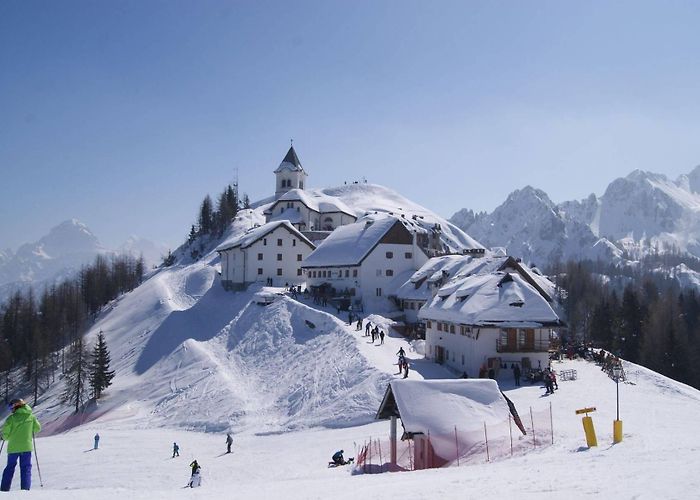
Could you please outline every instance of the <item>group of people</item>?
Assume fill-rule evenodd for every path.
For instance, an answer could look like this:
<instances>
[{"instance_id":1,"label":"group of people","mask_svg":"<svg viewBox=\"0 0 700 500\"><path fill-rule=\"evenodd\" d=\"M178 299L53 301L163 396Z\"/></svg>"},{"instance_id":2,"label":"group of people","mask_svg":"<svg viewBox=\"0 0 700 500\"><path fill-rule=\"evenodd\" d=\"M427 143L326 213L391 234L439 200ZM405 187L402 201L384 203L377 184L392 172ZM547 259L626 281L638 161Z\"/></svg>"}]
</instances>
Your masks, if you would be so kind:
<instances>
[{"instance_id":1,"label":"group of people","mask_svg":"<svg viewBox=\"0 0 700 500\"><path fill-rule=\"evenodd\" d=\"M197 487L201 486L201 467L196 459L190 463L191 473L190 479L187 485L191 488ZM226 443L227 449L226 454L231 454L231 447L233 443L233 439L230 433L227 433L226 439ZM172 458L179 457L179 446L175 441L173 444L173 453Z\"/></svg>"},{"instance_id":2,"label":"group of people","mask_svg":"<svg viewBox=\"0 0 700 500\"><path fill-rule=\"evenodd\" d=\"M365 327L365 336L370 336L373 344L378 338L380 341L380 345L384 344L384 339L385 335L384 330L380 329L378 325L372 326L371 322L368 321ZM358 329L361 330L361 322Z\"/></svg>"}]
</instances>

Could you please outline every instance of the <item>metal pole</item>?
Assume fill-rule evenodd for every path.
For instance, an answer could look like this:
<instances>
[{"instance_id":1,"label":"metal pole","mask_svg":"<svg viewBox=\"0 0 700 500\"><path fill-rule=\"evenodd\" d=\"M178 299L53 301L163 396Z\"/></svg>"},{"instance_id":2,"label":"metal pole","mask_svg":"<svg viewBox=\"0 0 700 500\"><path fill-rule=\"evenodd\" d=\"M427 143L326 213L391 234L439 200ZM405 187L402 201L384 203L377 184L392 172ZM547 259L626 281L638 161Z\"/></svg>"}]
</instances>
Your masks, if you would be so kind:
<instances>
[{"instance_id":1,"label":"metal pole","mask_svg":"<svg viewBox=\"0 0 700 500\"><path fill-rule=\"evenodd\" d=\"M0 454L1 454L4 447L5 440L3 440L5 439L1 440L0 447Z\"/></svg>"},{"instance_id":2,"label":"metal pole","mask_svg":"<svg viewBox=\"0 0 700 500\"><path fill-rule=\"evenodd\" d=\"M616 403L617 411L617 420L619 421L619 377L620 376L616 377L616 395L617 405Z\"/></svg>"},{"instance_id":3,"label":"metal pole","mask_svg":"<svg viewBox=\"0 0 700 500\"><path fill-rule=\"evenodd\" d=\"M487 462L490 462L489 448L488 443L487 431L486 422L484 422L485 443L486 445Z\"/></svg>"},{"instance_id":4,"label":"metal pole","mask_svg":"<svg viewBox=\"0 0 700 500\"><path fill-rule=\"evenodd\" d=\"M35 438L34 434L32 434L32 437L34 449L34 455L36 463L40 482L40 485L43 489L43 482L41 474L40 469L36 447Z\"/></svg>"}]
</instances>

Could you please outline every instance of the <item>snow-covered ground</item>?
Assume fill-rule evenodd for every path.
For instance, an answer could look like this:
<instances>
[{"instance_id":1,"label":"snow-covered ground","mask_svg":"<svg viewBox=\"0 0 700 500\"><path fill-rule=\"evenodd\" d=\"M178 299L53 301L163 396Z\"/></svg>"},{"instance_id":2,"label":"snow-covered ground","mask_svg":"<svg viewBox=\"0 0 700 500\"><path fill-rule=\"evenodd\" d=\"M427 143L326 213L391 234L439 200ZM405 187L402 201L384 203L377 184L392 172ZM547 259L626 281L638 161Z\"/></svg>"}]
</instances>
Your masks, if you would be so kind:
<instances>
[{"instance_id":1,"label":"snow-covered ground","mask_svg":"<svg viewBox=\"0 0 700 500\"><path fill-rule=\"evenodd\" d=\"M694 429L700 409L700 392L634 365L627 365L630 382L620 385L621 418L624 423L624 442L612 446L612 421L615 416L615 384L597 366L585 361L567 361L555 364L556 369L577 369L577 381L561 381L555 395L545 398L539 385L515 388L507 381L501 385L523 414L530 405L537 410L552 403L556 444L515 458L442 469L370 475L351 475L350 467L329 469L325 465L336 448L352 449L369 438L389 435L387 421L334 429L320 428L260 435L253 427L234 435L233 453L225 456L225 434L191 432L178 429L154 428L104 417L67 433L36 439L44 485L41 489L35 472L34 497L52 499L195 498L380 498L384 499L429 498L483 498L492 494L510 498L590 498L695 498L699 487L700 439ZM575 409L594 405L599 410L591 414L597 429L599 447L586 449L580 416L575 415ZM188 463L196 457L203 469L203 486L199 489L183 489L189 475ZM100 450L91 451L94 432L101 434ZM172 441L179 443L181 457L171 458ZM370 350L363 337L357 336L358 345ZM386 345L373 350L387 353L394 346ZM377 408L367 408L368 416Z\"/></svg>"}]
</instances>

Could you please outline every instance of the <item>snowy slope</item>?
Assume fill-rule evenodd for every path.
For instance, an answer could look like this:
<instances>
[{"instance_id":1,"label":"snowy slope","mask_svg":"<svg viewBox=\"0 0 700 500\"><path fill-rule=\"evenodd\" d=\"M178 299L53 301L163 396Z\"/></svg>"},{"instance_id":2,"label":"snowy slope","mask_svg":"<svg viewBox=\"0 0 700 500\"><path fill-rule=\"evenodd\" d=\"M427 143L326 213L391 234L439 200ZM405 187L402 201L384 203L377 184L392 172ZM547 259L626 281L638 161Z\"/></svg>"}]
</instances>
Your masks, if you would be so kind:
<instances>
[{"instance_id":1,"label":"snowy slope","mask_svg":"<svg viewBox=\"0 0 700 500\"><path fill-rule=\"evenodd\" d=\"M509 381L501 386L523 415L553 406L554 444L513 458L501 458L487 462L485 457L468 465L432 470L374 475L350 475L350 468L326 469L326 463L334 451L343 447L348 455L354 455L354 447L373 437L388 438L389 428L387 421L335 429L313 429L282 433L260 434L247 430L234 435L233 453L225 456L224 435L163 428L136 428L125 421L106 417L64 434L36 439L44 487L39 489L36 471L32 497L51 500L124 499L232 498L287 499L367 498L396 499L477 499L497 495L507 498L544 499L573 498L604 498L667 499L694 498L700 486L696 471L700 463L700 438L694 430L700 407L700 392L632 364L625 364L630 382L620 384L620 415L624 425L624 442L612 446L612 424L616 408L615 384L596 365L582 361L555 362L555 369L577 369L577 381L559 381L559 391L545 399L543 387L535 386L514 387ZM594 405L598 410L591 414L600 446L587 449L579 415L575 415L575 409ZM188 478L188 463L195 457L203 468L203 486L198 489L182 489ZM100 449L91 452L93 435L97 431L101 434ZM170 458L173 440L179 444L181 457ZM369 415L377 408L366 408Z\"/></svg>"}]
</instances>

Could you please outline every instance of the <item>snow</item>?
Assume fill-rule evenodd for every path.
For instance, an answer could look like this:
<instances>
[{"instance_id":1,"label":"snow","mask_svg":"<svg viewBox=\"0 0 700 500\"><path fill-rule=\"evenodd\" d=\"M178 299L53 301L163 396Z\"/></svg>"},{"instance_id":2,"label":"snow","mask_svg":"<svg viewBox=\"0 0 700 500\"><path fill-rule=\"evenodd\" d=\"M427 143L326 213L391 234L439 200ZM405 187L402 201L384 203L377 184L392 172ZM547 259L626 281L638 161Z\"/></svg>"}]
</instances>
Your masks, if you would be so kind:
<instances>
[{"instance_id":1,"label":"snow","mask_svg":"<svg viewBox=\"0 0 700 500\"><path fill-rule=\"evenodd\" d=\"M236 234L217 247L215 251L219 252L237 247L244 248L248 247L256 241L280 227L284 227L301 240L313 248L314 246L309 240L294 228L288 219L272 222L262 225L258 227L254 227L246 231L242 234Z\"/></svg>"},{"instance_id":2,"label":"snow","mask_svg":"<svg viewBox=\"0 0 700 500\"><path fill-rule=\"evenodd\" d=\"M389 422L373 420L389 383L399 380L396 352L403 346L411 367L409 382L456 379L452 372L423 358L423 341L409 342L390 328L394 321L372 313L365 318L388 333L382 346L334 315L335 309L316 306L308 299L277 295L284 290L257 286L239 293L225 292L218 281L219 258L213 251L196 262L159 270L138 288L107 305L86 338L90 342L101 329L105 333L117 375L101 401L76 415L58 401L62 386L60 381L41 397L35 410L44 427L36 442L44 488L39 487L38 469L34 469L33 497L54 500L220 498L379 498L386 499L481 498L495 494L520 498L592 497L657 499L694 497L699 488L700 436L695 430L700 407L700 392L638 366L624 363L628 381L619 385L624 441L612 446L612 421L615 417L615 383L593 363L578 360L553 363L556 370L576 369L577 381L559 381L559 390L547 398L539 385L515 388L506 369L498 383L526 421L530 407L536 413L551 410L555 444L510 457L496 456L457 467L413 472L353 475L350 468L325 468L330 456L341 447L349 454L371 438L388 438ZM576 408L596 406L593 416L600 447L587 449ZM369 186L362 203L385 207L401 202L404 210L411 208L385 190ZM235 238L262 218L262 207L240 214L225 238ZM461 418L439 401L425 408L424 418L438 418L443 424ZM203 487L183 490L189 476L188 463L196 457L203 469ZM527 303L533 290L516 274L504 287ZM360 194L365 185L336 189L334 193L347 201ZM234 432L233 454L225 456L225 432ZM260 294L278 298L267 307L255 303ZM92 451L92 436L100 432L100 449ZM179 443L181 457L171 458L172 442ZM16 473L13 490L20 487Z\"/></svg>"},{"instance_id":3,"label":"snow","mask_svg":"<svg viewBox=\"0 0 700 500\"><path fill-rule=\"evenodd\" d=\"M112 499L229 498L278 498L295 499L318 498L446 499L483 498L497 491L500 496L523 498L583 498L587 497L655 499L662 498L694 498L700 484L696 471L700 463L700 438L695 429L700 400L698 391L632 364L624 365L630 381L620 385L620 413L624 426L624 442L612 446L612 421L615 417L615 383L590 362L578 361L555 362L555 369L577 369L578 381L559 381L559 391L545 399L538 385L515 388L507 381L500 384L525 419L530 406L539 411L552 404L555 445L510 458L479 462L464 466L432 470L374 475L350 475L350 468L326 469L326 463L334 451L343 447L351 457L353 450L371 437L388 436L388 421L338 428L263 434L250 430L234 434L233 454L225 456L225 433L201 433L178 429L137 426L127 420L104 418L59 435L36 438L44 488L40 488L35 467L32 497L57 500ZM600 446L587 449L580 418L574 410L593 405L598 411L591 413ZM189 477L188 462L196 458L203 468L203 486L199 489L182 489ZM101 434L100 450L91 451L94 432ZM181 457L171 459L172 441L179 443ZM367 408L369 414L378 408Z\"/></svg>"},{"instance_id":4,"label":"snow","mask_svg":"<svg viewBox=\"0 0 700 500\"><path fill-rule=\"evenodd\" d=\"M317 191L297 189L292 189L281 195L277 203L288 201L300 201L309 208L319 213L342 212L356 217L356 211L351 210L344 202L337 198L329 196Z\"/></svg>"},{"instance_id":5,"label":"snow","mask_svg":"<svg viewBox=\"0 0 700 500\"><path fill-rule=\"evenodd\" d=\"M303 267L352 266L359 264L389 230L399 219L395 217L382 215L364 217L354 223L341 226L335 229L303 262Z\"/></svg>"},{"instance_id":6,"label":"snow","mask_svg":"<svg viewBox=\"0 0 700 500\"><path fill-rule=\"evenodd\" d=\"M477 275L452 281L438 291L437 295L420 310L419 317L441 320L470 325L486 325L499 324L505 326L518 326L523 327L544 324L559 323L559 318L545 298L517 273L497 272Z\"/></svg>"}]
</instances>

